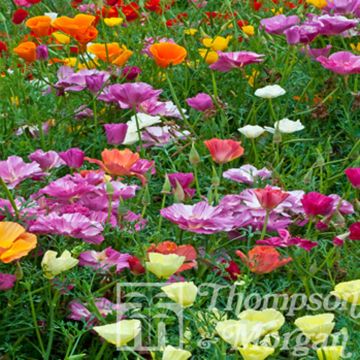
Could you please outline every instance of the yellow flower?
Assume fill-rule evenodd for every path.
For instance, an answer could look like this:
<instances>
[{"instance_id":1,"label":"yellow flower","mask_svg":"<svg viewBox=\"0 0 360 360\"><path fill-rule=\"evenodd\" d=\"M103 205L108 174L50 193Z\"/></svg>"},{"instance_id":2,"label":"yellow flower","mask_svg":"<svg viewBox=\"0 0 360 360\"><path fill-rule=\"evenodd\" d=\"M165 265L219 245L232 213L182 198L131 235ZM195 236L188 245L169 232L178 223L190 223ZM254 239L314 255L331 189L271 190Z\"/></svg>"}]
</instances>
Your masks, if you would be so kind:
<instances>
[{"instance_id":1,"label":"yellow flower","mask_svg":"<svg viewBox=\"0 0 360 360\"><path fill-rule=\"evenodd\" d=\"M317 355L319 360L339 360L341 357L343 353L344 347L342 346L324 346L326 347L322 347L316 350L317 351Z\"/></svg>"},{"instance_id":2,"label":"yellow flower","mask_svg":"<svg viewBox=\"0 0 360 360\"><path fill-rule=\"evenodd\" d=\"M15 96L11 96L10 99L11 104L18 107L20 103L19 98L20 97Z\"/></svg>"},{"instance_id":3,"label":"yellow flower","mask_svg":"<svg viewBox=\"0 0 360 360\"><path fill-rule=\"evenodd\" d=\"M138 320L122 320L115 323L101 326L96 326L92 329L108 342L119 347L125 345L136 337L140 333L141 329L141 322Z\"/></svg>"},{"instance_id":4,"label":"yellow flower","mask_svg":"<svg viewBox=\"0 0 360 360\"><path fill-rule=\"evenodd\" d=\"M184 350L175 348L175 347L168 345L164 350L162 358L162 360L186 360L190 358L192 356L191 352Z\"/></svg>"},{"instance_id":5,"label":"yellow flower","mask_svg":"<svg viewBox=\"0 0 360 360\"><path fill-rule=\"evenodd\" d=\"M356 45L351 43L350 45L353 51L360 52L360 43L359 41Z\"/></svg>"},{"instance_id":6,"label":"yellow flower","mask_svg":"<svg viewBox=\"0 0 360 360\"><path fill-rule=\"evenodd\" d=\"M325 7L327 5L327 1L325 0L306 0L307 3L312 5L316 7L317 8L321 9Z\"/></svg>"},{"instance_id":7,"label":"yellow flower","mask_svg":"<svg viewBox=\"0 0 360 360\"><path fill-rule=\"evenodd\" d=\"M334 289L335 290L330 293L341 299L353 304L360 305L360 280L352 280L354 281L342 282L336 285Z\"/></svg>"},{"instance_id":8,"label":"yellow flower","mask_svg":"<svg viewBox=\"0 0 360 360\"><path fill-rule=\"evenodd\" d=\"M70 251L66 250L62 253L60 257L57 257L58 253L56 251L48 250L44 255L41 264L45 277L49 279L53 278L59 274L72 268L78 264L79 260L72 257Z\"/></svg>"},{"instance_id":9,"label":"yellow flower","mask_svg":"<svg viewBox=\"0 0 360 360\"><path fill-rule=\"evenodd\" d=\"M91 68L95 68L96 60L90 61L89 61L87 65L78 61L79 60L75 57L71 57L63 60L63 61L66 66L73 67L73 68L77 67L78 70Z\"/></svg>"},{"instance_id":10,"label":"yellow flower","mask_svg":"<svg viewBox=\"0 0 360 360\"><path fill-rule=\"evenodd\" d=\"M113 27L121 25L123 22L124 21L123 18L117 17L113 17L109 18L104 18L104 23L109 27Z\"/></svg>"},{"instance_id":11,"label":"yellow flower","mask_svg":"<svg viewBox=\"0 0 360 360\"><path fill-rule=\"evenodd\" d=\"M224 51L228 46L230 39L231 41L232 36L227 36L226 38L219 36L214 37L216 38L204 38L202 41L203 45L207 48L209 48L214 51Z\"/></svg>"},{"instance_id":12,"label":"yellow flower","mask_svg":"<svg viewBox=\"0 0 360 360\"><path fill-rule=\"evenodd\" d=\"M198 32L198 30L194 28L188 28L190 29L185 29L184 32L184 34L188 35L193 36Z\"/></svg>"},{"instance_id":13,"label":"yellow flower","mask_svg":"<svg viewBox=\"0 0 360 360\"><path fill-rule=\"evenodd\" d=\"M279 15L283 13L283 8L282 7L277 10L274 8L271 9L271 10L275 15Z\"/></svg>"},{"instance_id":14,"label":"yellow flower","mask_svg":"<svg viewBox=\"0 0 360 360\"><path fill-rule=\"evenodd\" d=\"M199 49L199 53L202 58L204 58L205 62L210 65L214 63L218 60L219 57L216 51L214 51L207 49Z\"/></svg>"},{"instance_id":15,"label":"yellow flower","mask_svg":"<svg viewBox=\"0 0 360 360\"><path fill-rule=\"evenodd\" d=\"M263 329L262 324L253 321L243 320L225 320L217 323L216 330L220 337L226 342L230 344L235 348L237 348L248 345L251 342L259 339L262 333Z\"/></svg>"},{"instance_id":16,"label":"yellow flower","mask_svg":"<svg viewBox=\"0 0 360 360\"><path fill-rule=\"evenodd\" d=\"M260 72L254 69L253 70L251 75L246 76L248 80L248 84L252 87L254 87L255 82L256 78L260 75Z\"/></svg>"},{"instance_id":17,"label":"yellow flower","mask_svg":"<svg viewBox=\"0 0 360 360\"><path fill-rule=\"evenodd\" d=\"M242 312L237 316L241 320L245 320L254 321L262 324L262 336L279 330L285 323L285 319L283 315L278 311L274 309L267 309L260 311L250 309Z\"/></svg>"},{"instance_id":18,"label":"yellow flower","mask_svg":"<svg viewBox=\"0 0 360 360\"><path fill-rule=\"evenodd\" d=\"M241 28L244 33L249 36L253 36L255 33L255 31L254 26L250 25L246 25Z\"/></svg>"},{"instance_id":19,"label":"yellow flower","mask_svg":"<svg viewBox=\"0 0 360 360\"><path fill-rule=\"evenodd\" d=\"M70 42L70 37L58 31L57 32L53 32L52 35L59 43L64 44L69 44Z\"/></svg>"},{"instance_id":20,"label":"yellow flower","mask_svg":"<svg viewBox=\"0 0 360 360\"><path fill-rule=\"evenodd\" d=\"M158 253L149 253L149 262L146 262L146 266L149 271L154 274L159 278L167 279L177 271L185 261L185 256L179 256L175 254L171 254L165 255Z\"/></svg>"},{"instance_id":21,"label":"yellow flower","mask_svg":"<svg viewBox=\"0 0 360 360\"><path fill-rule=\"evenodd\" d=\"M242 356L244 360L263 360L274 353L274 348L262 346L254 345L250 344L242 348L239 348L239 351Z\"/></svg>"},{"instance_id":22,"label":"yellow flower","mask_svg":"<svg viewBox=\"0 0 360 360\"><path fill-rule=\"evenodd\" d=\"M183 307L188 307L192 306L196 298L198 289L193 282L179 282L164 286L160 290L164 291L169 298Z\"/></svg>"},{"instance_id":23,"label":"yellow flower","mask_svg":"<svg viewBox=\"0 0 360 360\"><path fill-rule=\"evenodd\" d=\"M334 315L331 313L325 313L317 315L311 316L306 316L295 319L295 324L302 332L306 336L312 340L316 344L325 341L331 333L335 325L334 321Z\"/></svg>"}]
</instances>

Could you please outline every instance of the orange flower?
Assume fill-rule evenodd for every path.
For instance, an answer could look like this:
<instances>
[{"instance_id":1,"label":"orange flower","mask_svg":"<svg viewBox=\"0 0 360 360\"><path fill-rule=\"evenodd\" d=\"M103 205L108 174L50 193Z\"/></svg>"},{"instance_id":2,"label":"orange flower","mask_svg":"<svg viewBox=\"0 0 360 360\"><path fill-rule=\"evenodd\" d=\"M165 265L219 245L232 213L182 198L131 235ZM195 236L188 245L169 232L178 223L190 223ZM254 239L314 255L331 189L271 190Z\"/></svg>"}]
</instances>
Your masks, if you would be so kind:
<instances>
[{"instance_id":1,"label":"orange flower","mask_svg":"<svg viewBox=\"0 0 360 360\"><path fill-rule=\"evenodd\" d=\"M71 36L77 40L80 44L85 44L93 40L97 37L98 31L93 25L96 19L94 16L83 14L79 14L72 18L64 16L58 18L53 21L52 26L56 29L62 31L62 32Z\"/></svg>"},{"instance_id":2,"label":"orange flower","mask_svg":"<svg viewBox=\"0 0 360 360\"><path fill-rule=\"evenodd\" d=\"M31 18L27 20L26 25L36 36L40 37L44 36L48 36L50 33L52 19L48 16L37 16Z\"/></svg>"},{"instance_id":3,"label":"orange flower","mask_svg":"<svg viewBox=\"0 0 360 360\"><path fill-rule=\"evenodd\" d=\"M279 267L283 266L293 260L289 257L285 258L281 258L281 254L277 251L275 247L269 246L256 246L249 251L247 256L239 250L236 251L236 255L238 255L243 262L248 266L251 272L259 274L264 274L269 273L273 271Z\"/></svg>"},{"instance_id":4,"label":"orange flower","mask_svg":"<svg viewBox=\"0 0 360 360\"><path fill-rule=\"evenodd\" d=\"M15 48L13 50L18 56L22 58L28 62L32 62L36 60L36 45L34 42L28 41L27 42L23 42L21 43Z\"/></svg>"},{"instance_id":5,"label":"orange flower","mask_svg":"<svg viewBox=\"0 0 360 360\"><path fill-rule=\"evenodd\" d=\"M173 43L164 42L162 43L157 43L152 45L149 50L155 60L156 64L161 67L165 68L171 65L177 65L183 62L187 55L187 50L183 47Z\"/></svg>"},{"instance_id":6,"label":"orange flower","mask_svg":"<svg viewBox=\"0 0 360 360\"><path fill-rule=\"evenodd\" d=\"M36 235L26 232L25 228L18 224L13 222L0 222L0 261L4 263L8 263L15 260L27 255L31 250L35 248L37 243L37 239Z\"/></svg>"},{"instance_id":7,"label":"orange flower","mask_svg":"<svg viewBox=\"0 0 360 360\"><path fill-rule=\"evenodd\" d=\"M223 164L231 161L243 155L245 149L241 145L241 143L233 140L224 140L213 138L214 139L204 141L204 143L210 152L212 158L216 163Z\"/></svg>"},{"instance_id":8,"label":"orange flower","mask_svg":"<svg viewBox=\"0 0 360 360\"><path fill-rule=\"evenodd\" d=\"M117 43L113 43L105 44L95 44L88 46L88 51L93 54L99 59L105 62L110 62L115 65L122 66L126 63L133 53L132 51L128 50L125 46L121 46Z\"/></svg>"}]
</instances>

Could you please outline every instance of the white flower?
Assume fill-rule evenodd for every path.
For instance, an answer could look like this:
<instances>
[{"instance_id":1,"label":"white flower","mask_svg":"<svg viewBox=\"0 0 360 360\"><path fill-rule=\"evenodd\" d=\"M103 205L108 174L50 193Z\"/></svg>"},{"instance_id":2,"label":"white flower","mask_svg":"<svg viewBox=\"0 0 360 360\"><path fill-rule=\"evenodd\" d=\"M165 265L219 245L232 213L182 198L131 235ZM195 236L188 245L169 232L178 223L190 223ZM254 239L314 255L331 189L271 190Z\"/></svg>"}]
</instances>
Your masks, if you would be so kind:
<instances>
[{"instance_id":1,"label":"white flower","mask_svg":"<svg viewBox=\"0 0 360 360\"><path fill-rule=\"evenodd\" d=\"M44 15L49 17L53 20L54 20L58 17L58 13L52 12L47 12L45 13L44 14Z\"/></svg>"},{"instance_id":2,"label":"white flower","mask_svg":"<svg viewBox=\"0 0 360 360\"><path fill-rule=\"evenodd\" d=\"M248 138L256 138L263 134L265 131L266 130L262 127L257 125L247 125L243 127L238 129L238 131Z\"/></svg>"},{"instance_id":3,"label":"white flower","mask_svg":"<svg viewBox=\"0 0 360 360\"><path fill-rule=\"evenodd\" d=\"M268 99L276 98L285 94L286 92L281 86L277 85L269 85L262 88L257 89L255 92L255 96L263 98Z\"/></svg>"},{"instance_id":4,"label":"white flower","mask_svg":"<svg viewBox=\"0 0 360 360\"><path fill-rule=\"evenodd\" d=\"M275 129L279 128L278 129L280 133L292 133L303 130L305 128L301 122L300 120L293 121L289 119L285 118L281 120L276 122L275 121L274 128L269 127L265 127L265 128L268 132L275 133Z\"/></svg>"}]
</instances>

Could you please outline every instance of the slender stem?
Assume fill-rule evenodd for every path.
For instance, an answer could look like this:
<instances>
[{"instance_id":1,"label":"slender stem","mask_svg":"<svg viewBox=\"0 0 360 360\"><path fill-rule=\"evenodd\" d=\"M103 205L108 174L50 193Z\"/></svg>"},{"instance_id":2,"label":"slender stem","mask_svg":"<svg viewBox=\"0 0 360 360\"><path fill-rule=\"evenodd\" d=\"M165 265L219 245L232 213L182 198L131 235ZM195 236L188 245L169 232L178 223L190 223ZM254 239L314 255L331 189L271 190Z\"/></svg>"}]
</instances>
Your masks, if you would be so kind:
<instances>
[{"instance_id":1,"label":"slender stem","mask_svg":"<svg viewBox=\"0 0 360 360\"><path fill-rule=\"evenodd\" d=\"M102 358L103 354L106 349L108 345L109 344L105 341L104 341L95 359L96 360L100 360Z\"/></svg>"},{"instance_id":2,"label":"slender stem","mask_svg":"<svg viewBox=\"0 0 360 360\"><path fill-rule=\"evenodd\" d=\"M160 233L162 226L163 217L160 215L159 219L158 228L158 232ZM161 209L163 209L165 206L166 198L167 194L165 193L164 192L161 205Z\"/></svg>"},{"instance_id":3,"label":"slender stem","mask_svg":"<svg viewBox=\"0 0 360 360\"><path fill-rule=\"evenodd\" d=\"M55 327L54 323L55 317L55 309L60 296L60 293L57 289L52 300L50 304L50 311L49 328L50 332L46 351L45 360L49 360L51 356L52 347L54 338L54 333Z\"/></svg>"},{"instance_id":4,"label":"slender stem","mask_svg":"<svg viewBox=\"0 0 360 360\"><path fill-rule=\"evenodd\" d=\"M0 185L3 189L5 193L5 194L9 201L15 213L15 215L16 219L19 219L19 211L17 207L13 197L10 191L5 183L1 177L0 178Z\"/></svg>"},{"instance_id":5,"label":"slender stem","mask_svg":"<svg viewBox=\"0 0 360 360\"><path fill-rule=\"evenodd\" d=\"M263 226L261 234L260 240L263 240L265 236L267 228L268 222L269 221L270 211L268 210L266 210L266 213Z\"/></svg>"}]
</instances>

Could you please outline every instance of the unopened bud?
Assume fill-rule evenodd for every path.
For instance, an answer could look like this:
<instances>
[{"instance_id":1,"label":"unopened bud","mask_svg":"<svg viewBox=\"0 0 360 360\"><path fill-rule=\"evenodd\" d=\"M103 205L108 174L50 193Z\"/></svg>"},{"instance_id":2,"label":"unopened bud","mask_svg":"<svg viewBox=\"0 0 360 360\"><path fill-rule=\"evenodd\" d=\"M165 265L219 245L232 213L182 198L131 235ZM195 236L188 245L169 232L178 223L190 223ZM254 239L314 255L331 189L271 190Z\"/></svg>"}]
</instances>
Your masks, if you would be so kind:
<instances>
[{"instance_id":1,"label":"unopened bud","mask_svg":"<svg viewBox=\"0 0 360 360\"><path fill-rule=\"evenodd\" d=\"M163 194L170 194L171 192L171 184L167 175L165 175L165 179L161 192Z\"/></svg>"},{"instance_id":2,"label":"unopened bud","mask_svg":"<svg viewBox=\"0 0 360 360\"><path fill-rule=\"evenodd\" d=\"M192 145L189 156L189 160L191 164L191 165L195 165L199 164L201 160L199 155L195 147L194 143L192 143Z\"/></svg>"},{"instance_id":3,"label":"unopened bud","mask_svg":"<svg viewBox=\"0 0 360 360\"><path fill-rule=\"evenodd\" d=\"M184 191L182 187L178 181L176 181L176 187L174 192L174 196L175 202L183 202L185 199L185 195Z\"/></svg>"}]
</instances>

